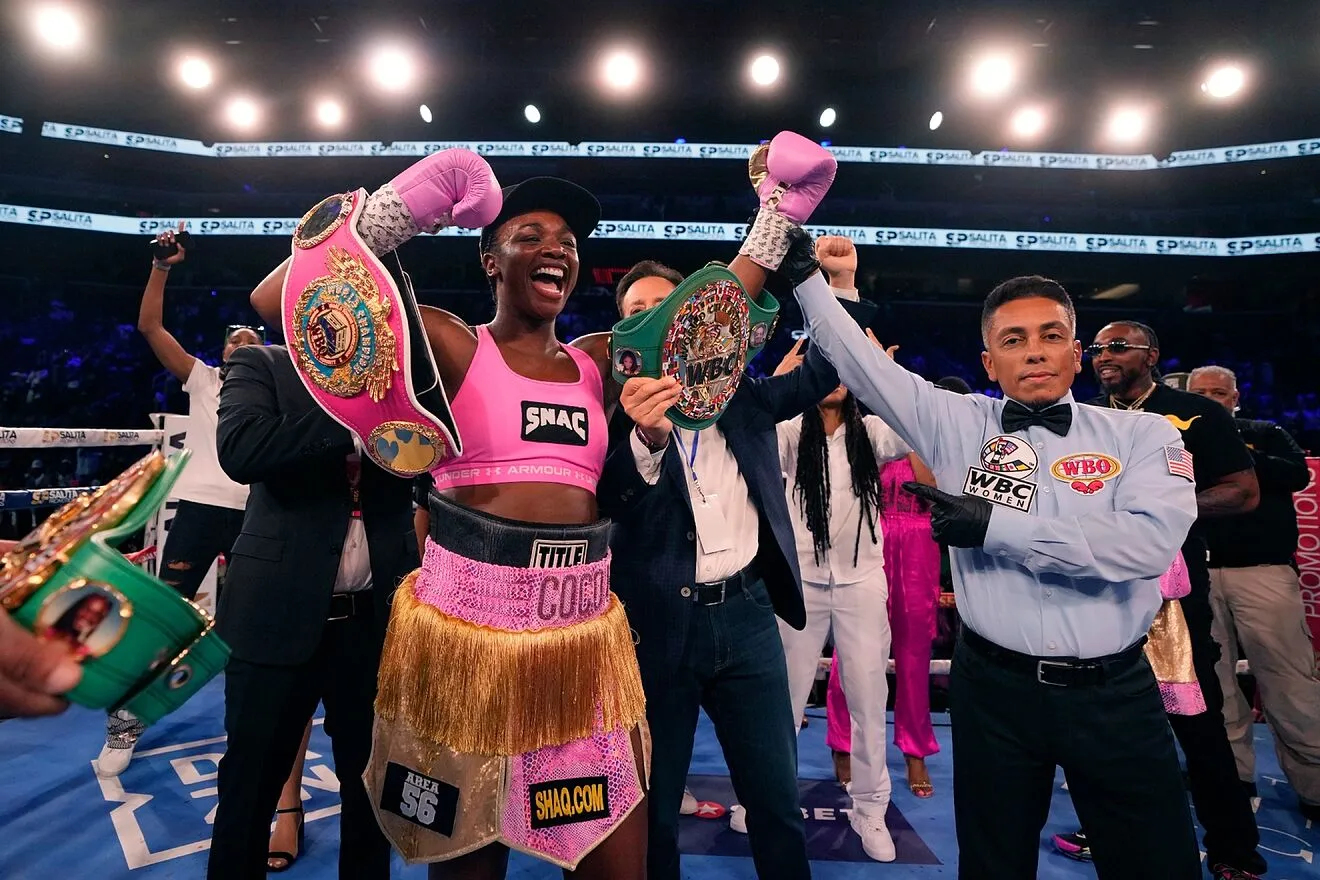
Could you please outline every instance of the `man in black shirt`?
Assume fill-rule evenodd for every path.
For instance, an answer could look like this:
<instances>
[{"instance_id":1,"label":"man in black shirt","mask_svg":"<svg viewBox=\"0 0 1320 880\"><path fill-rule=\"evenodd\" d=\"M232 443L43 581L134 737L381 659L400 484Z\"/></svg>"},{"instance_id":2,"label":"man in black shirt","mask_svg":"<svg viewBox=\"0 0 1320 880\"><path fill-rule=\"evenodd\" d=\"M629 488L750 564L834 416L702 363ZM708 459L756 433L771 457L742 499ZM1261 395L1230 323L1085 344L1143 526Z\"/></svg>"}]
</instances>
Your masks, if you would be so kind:
<instances>
[{"instance_id":1,"label":"man in black shirt","mask_svg":"<svg viewBox=\"0 0 1320 880\"><path fill-rule=\"evenodd\" d=\"M1239 640L1252 667L1267 720L1273 732L1280 766L1299 797L1304 817L1320 821L1320 687L1294 559L1299 536L1293 494L1306 488L1311 478L1304 452L1287 432L1272 422L1237 418L1235 424L1251 453L1260 487L1260 504L1254 512L1206 522L1210 556L1211 599L1214 610L1215 636L1224 653L1217 667L1225 697L1224 715L1240 778L1248 782L1255 780L1251 709L1238 687L1235 673ZM1236 413L1239 395L1234 374L1224 367L1208 366L1192 370L1188 389Z\"/></svg>"},{"instance_id":2,"label":"man in black shirt","mask_svg":"<svg viewBox=\"0 0 1320 880\"><path fill-rule=\"evenodd\" d=\"M1207 708L1199 715L1169 714L1169 720L1185 756L1195 814L1205 829L1206 862L1215 880L1251 880L1266 870L1267 864L1258 851L1259 834L1247 792L1241 786L1222 717L1223 695L1215 667L1221 651L1213 638L1205 520L1252 511L1260 499L1252 459L1230 416L1221 407L1200 396L1174 389L1155 381L1160 346L1153 330L1142 323L1123 321L1104 326L1087 349L1103 394L1088 404L1162 414L1181 432L1186 450L1192 455L1197 492L1198 518L1181 550L1191 582L1191 594L1179 600L1190 634L1194 666ZM1055 840L1061 852L1076 857L1085 846L1084 836L1062 835Z\"/></svg>"}]
</instances>

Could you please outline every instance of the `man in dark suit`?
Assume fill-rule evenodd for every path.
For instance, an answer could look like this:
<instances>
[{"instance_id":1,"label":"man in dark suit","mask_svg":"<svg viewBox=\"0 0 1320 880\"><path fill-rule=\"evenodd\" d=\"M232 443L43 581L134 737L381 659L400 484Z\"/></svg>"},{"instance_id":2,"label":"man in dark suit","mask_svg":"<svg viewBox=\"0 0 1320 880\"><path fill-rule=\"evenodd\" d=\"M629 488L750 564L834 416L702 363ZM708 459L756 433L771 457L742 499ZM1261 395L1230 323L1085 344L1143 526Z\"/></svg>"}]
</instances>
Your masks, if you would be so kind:
<instances>
[{"instance_id":1,"label":"man in dark suit","mask_svg":"<svg viewBox=\"0 0 1320 880\"><path fill-rule=\"evenodd\" d=\"M738 799L747 811L747 828L757 873L762 878L810 877L796 778L796 720L792 716L784 655L775 615L799 630L806 622L795 544L778 456L776 425L814 406L839 384L836 371L811 350L801 370L768 379L745 377L716 425L698 432L675 428L663 414L673 401L674 379L629 379L612 425L609 450L597 493L602 513L614 519L611 580L634 628L653 744L649 809L648 876L654 880L678 880L677 824L700 706L714 722ZM674 285L672 270L650 263L620 280L619 313L626 315L656 304Z\"/></svg>"},{"instance_id":2,"label":"man in dark suit","mask_svg":"<svg viewBox=\"0 0 1320 880\"><path fill-rule=\"evenodd\" d=\"M218 629L233 650L225 678L227 751L219 766L219 798L207 875L218 880L265 878L270 821L306 724L319 702L324 702L342 799L340 865L341 878L388 878L390 849L375 820L361 778L370 754L376 681L390 594L403 576L418 564L408 481L392 477L358 454L350 433L318 408L300 381L284 346L249 346L229 360L220 396L217 442L221 467L234 480L251 486L241 532L234 546L217 615Z\"/></svg>"}]
</instances>

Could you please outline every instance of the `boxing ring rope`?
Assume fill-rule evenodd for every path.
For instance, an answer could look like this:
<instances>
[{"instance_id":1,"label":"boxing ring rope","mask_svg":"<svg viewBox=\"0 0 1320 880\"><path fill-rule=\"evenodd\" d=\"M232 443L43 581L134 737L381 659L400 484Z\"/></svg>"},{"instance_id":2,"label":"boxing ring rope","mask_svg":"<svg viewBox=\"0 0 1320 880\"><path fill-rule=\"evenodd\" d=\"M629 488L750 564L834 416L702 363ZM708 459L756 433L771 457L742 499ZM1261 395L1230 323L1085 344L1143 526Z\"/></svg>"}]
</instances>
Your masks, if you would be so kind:
<instances>
[{"instance_id":1,"label":"boxing ring rope","mask_svg":"<svg viewBox=\"0 0 1320 880\"><path fill-rule=\"evenodd\" d=\"M147 445L159 447L164 443L166 432L162 430L19 428L0 427L0 448L21 449L85 447L117 447ZM82 494L90 493L99 486L86 487L0 491L0 510L18 510L61 505ZM127 556L135 564L145 564L155 558L158 539L149 525L145 550ZM951 661L946 659L931 659L929 675L949 675ZM828 672L832 662L830 657L821 657L818 667L818 677ZM1237 663L1237 674L1249 674L1251 668L1245 659ZM953 607L952 594L943 594L940 600L941 607ZM888 663L888 672L893 673L895 668L892 658Z\"/></svg>"},{"instance_id":2,"label":"boxing ring rope","mask_svg":"<svg viewBox=\"0 0 1320 880\"><path fill-rule=\"evenodd\" d=\"M23 449L88 447L116 447L146 445L157 447L163 442L165 432L157 430L80 429L32 427L0 427L0 448ZM100 486L36 489L0 490L0 510L26 510L64 505L76 497L96 491Z\"/></svg>"}]
</instances>

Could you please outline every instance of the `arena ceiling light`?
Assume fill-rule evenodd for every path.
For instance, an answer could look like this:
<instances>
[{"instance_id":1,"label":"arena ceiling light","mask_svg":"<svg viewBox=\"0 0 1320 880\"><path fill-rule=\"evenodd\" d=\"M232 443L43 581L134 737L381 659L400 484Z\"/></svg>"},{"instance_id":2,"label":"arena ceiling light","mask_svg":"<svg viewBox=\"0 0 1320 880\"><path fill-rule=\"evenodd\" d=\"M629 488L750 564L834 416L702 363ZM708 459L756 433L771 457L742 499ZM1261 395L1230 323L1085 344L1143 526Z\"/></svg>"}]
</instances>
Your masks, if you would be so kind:
<instances>
[{"instance_id":1,"label":"arena ceiling light","mask_svg":"<svg viewBox=\"0 0 1320 880\"><path fill-rule=\"evenodd\" d=\"M537 106L533 104L527 104L524 109L524 117L530 124L536 124L540 122L542 118L541 112Z\"/></svg>"},{"instance_id":2,"label":"arena ceiling light","mask_svg":"<svg viewBox=\"0 0 1320 880\"><path fill-rule=\"evenodd\" d=\"M1119 144L1130 145L1139 142L1147 133L1149 126L1149 113L1140 107L1118 107L1110 113L1106 129L1108 139Z\"/></svg>"},{"instance_id":3,"label":"arena ceiling light","mask_svg":"<svg viewBox=\"0 0 1320 880\"><path fill-rule=\"evenodd\" d=\"M639 54L633 50L620 48L607 52L601 61L600 70L602 82L609 90L620 93L630 92L636 88L641 80L642 64Z\"/></svg>"},{"instance_id":4,"label":"arena ceiling light","mask_svg":"<svg viewBox=\"0 0 1320 880\"><path fill-rule=\"evenodd\" d=\"M1017 62L1009 53L997 52L979 57L972 65L970 75L970 84L973 92L980 97L989 98L1003 97L1011 91L1017 80Z\"/></svg>"},{"instance_id":5,"label":"arena ceiling light","mask_svg":"<svg viewBox=\"0 0 1320 880\"><path fill-rule=\"evenodd\" d=\"M1010 119L1010 130L1013 135L1019 138L1029 139L1036 138L1044 132L1047 122L1046 112L1038 106L1027 106L1018 109Z\"/></svg>"},{"instance_id":6,"label":"arena ceiling light","mask_svg":"<svg viewBox=\"0 0 1320 880\"><path fill-rule=\"evenodd\" d=\"M178 67L178 75L181 82L190 89L201 90L210 86L214 78L213 70L209 62L199 56L188 56L181 60Z\"/></svg>"},{"instance_id":7,"label":"arena ceiling light","mask_svg":"<svg viewBox=\"0 0 1320 880\"><path fill-rule=\"evenodd\" d=\"M824 128L829 128L836 122L837 118L836 110L832 107L827 107L821 113L819 119L820 126Z\"/></svg>"},{"instance_id":8,"label":"arena ceiling light","mask_svg":"<svg viewBox=\"0 0 1320 880\"><path fill-rule=\"evenodd\" d=\"M32 9L31 24L35 36L45 47L60 52L71 52L83 47L86 41L86 30L83 18L78 11L70 6L62 4L43 4Z\"/></svg>"},{"instance_id":9,"label":"arena ceiling light","mask_svg":"<svg viewBox=\"0 0 1320 880\"><path fill-rule=\"evenodd\" d=\"M228 100L224 110L225 118L231 126L246 131L255 128L260 118L260 108L256 101L248 97L238 96Z\"/></svg>"},{"instance_id":10,"label":"arena ceiling light","mask_svg":"<svg viewBox=\"0 0 1320 880\"><path fill-rule=\"evenodd\" d=\"M343 124L345 117L345 111L341 102L334 98L328 97L319 100L315 103L314 114L317 124L324 128L331 129L339 128Z\"/></svg>"},{"instance_id":11,"label":"arena ceiling light","mask_svg":"<svg viewBox=\"0 0 1320 880\"><path fill-rule=\"evenodd\" d=\"M775 56L768 53L760 53L751 60L748 67L748 76L754 85L761 88L767 88L773 85L778 81L781 71L781 66L779 61Z\"/></svg>"},{"instance_id":12,"label":"arena ceiling light","mask_svg":"<svg viewBox=\"0 0 1320 880\"><path fill-rule=\"evenodd\" d=\"M390 44L376 46L369 51L367 62L368 72L371 80L377 87L386 92L396 93L403 92L412 86L417 77L417 63L412 53L402 46Z\"/></svg>"},{"instance_id":13,"label":"arena ceiling light","mask_svg":"<svg viewBox=\"0 0 1320 880\"><path fill-rule=\"evenodd\" d=\"M1231 64L1227 64L1214 68L1200 85L1201 91L1213 99L1222 100L1235 96L1242 90L1246 81L1246 75L1241 67Z\"/></svg>"},{"instance_id":14,"label":"arena ceiling light","mask_svg":"<svg viewBox=\"0 0 1320 880\"><path fill-rule=\"evenodd\" d=\"M942 111L936 110L932 115L929 120L928 126L930 131L935 131L939 129L944 121L944 115Z\"/></svg>"}]
</instances>

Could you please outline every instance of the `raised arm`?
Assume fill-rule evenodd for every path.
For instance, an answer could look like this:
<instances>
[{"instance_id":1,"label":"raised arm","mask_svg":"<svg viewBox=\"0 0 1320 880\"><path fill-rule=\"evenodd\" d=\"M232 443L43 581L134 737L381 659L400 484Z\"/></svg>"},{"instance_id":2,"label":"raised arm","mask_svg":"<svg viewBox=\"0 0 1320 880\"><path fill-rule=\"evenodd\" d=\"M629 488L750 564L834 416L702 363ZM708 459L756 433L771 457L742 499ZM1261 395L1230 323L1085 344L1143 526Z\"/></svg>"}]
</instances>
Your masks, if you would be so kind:
<instances>
[{"instance_id":1,"label":"raised arm","mask_svg":"<svg viewBox=\"0 0 1320 880\"><path fill-rule=\"evenodd\" d=\"M170 269L184 260L186 253L182 245L175 242L175 231L167 230L157 235L157 240L165 244L176 243L178 252L162 260L155 260L141 302L137 326L160 363L174 376L182 382L187 382L197 359L187 352L163 324L163 302L165 285ZM180 222L178 231L182 232L184 223Z\"/></svg>"},{"instance_id":2,"label":"raised arm","mask_svg":"<svg viewBox=\"0 0 1320 880\"><path fill-rule=\"evenodd\" d=\"M956 436L967 425L966 419L975 413L976 405L971 398L939 389L897 364L865 334L839 302L819 269L809 233L796 229L789 254L785 259L785 270L795 285L795 295L801 305L813 349L818 348L837 370L842 383L938 472L942 468L942 437Z\"/></svg>"}]
</instances>

